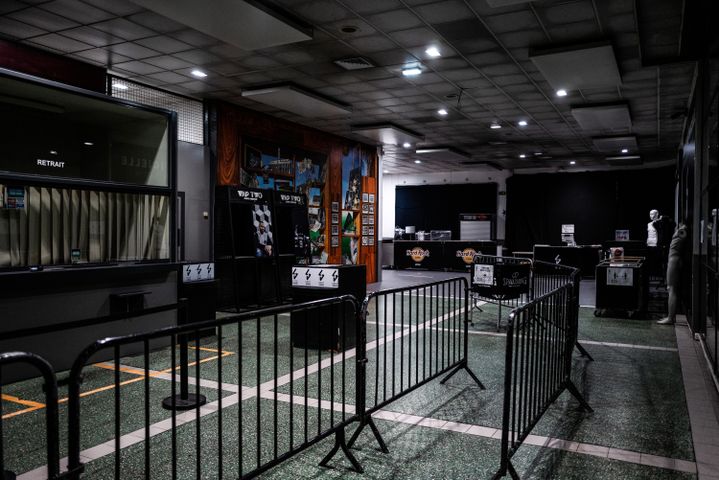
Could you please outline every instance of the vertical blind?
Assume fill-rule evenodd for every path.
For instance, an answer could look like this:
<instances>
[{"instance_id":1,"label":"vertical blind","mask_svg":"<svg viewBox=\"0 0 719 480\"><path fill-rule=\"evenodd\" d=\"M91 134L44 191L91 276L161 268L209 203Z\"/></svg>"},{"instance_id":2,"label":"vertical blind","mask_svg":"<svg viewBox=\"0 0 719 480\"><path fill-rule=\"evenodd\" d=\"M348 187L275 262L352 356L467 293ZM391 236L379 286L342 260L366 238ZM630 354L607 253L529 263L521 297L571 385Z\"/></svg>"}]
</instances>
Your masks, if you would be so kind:
<instances>
[{"instance_id":1,"label":"vertical blind","mask_svg":"<svg viewBox=\"0 0 719 480\"><path fill-rule=\"evenodd\" d=\"M0 267L17 267L37 265L59 265L72 263L71 250L79 250L81 262L107 262L170 259L169 236L169 200L168 196L38 187L25 187L25 208L13 209L0 209Z\"/></svg>"}]
</instances>

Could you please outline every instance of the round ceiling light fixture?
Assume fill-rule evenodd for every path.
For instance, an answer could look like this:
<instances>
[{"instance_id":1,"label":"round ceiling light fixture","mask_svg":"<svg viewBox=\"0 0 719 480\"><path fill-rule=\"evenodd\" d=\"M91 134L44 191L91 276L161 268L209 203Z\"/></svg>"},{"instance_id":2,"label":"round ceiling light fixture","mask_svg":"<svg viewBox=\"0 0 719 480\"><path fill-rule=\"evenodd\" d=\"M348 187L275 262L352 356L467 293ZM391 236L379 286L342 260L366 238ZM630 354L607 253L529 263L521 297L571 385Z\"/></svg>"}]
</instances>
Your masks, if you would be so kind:
<instances>
[{"instance_id":1,"label":"round ceiling light fixture","mask_svg":"<svg viewBox=\"0 0 719 480\"><path fill-rule=\"evenodd\" d=\"M414 161L415 164L420 164L421 162L421 160L417 159L415 160Z\"/></svg>"},{"instance_id":2,"label":"round ceiling light fixture","mask_svg":"<svg viewBox=\"0 0 719 480\"><path fill-rule=\"evenodd\" d=\"M577 162L573 160L569 162L571 166L572 165L575 165L576 163Z\"/></svg>"},{"instance_id":3,"label":"round ceiling light fixture","mask_svg":"<svg viewBox=\"0 0 719 480\"><path fill-rule=\"evenodd\" d=\"M496 123L492 123L490 126L491 129L500 129L503 127L500 124Z\"/></svg>"},{"instance_id":4,"label":"round ceiling light fixture","mask_svg":"<svg viewBox=\"0 0 719 480\"><path fill-rule=\"evenodd\" d=\"M404 142L403 145L404 148L409 149L411 146L412 145L408 142Z\"/></svg>"},{"instance_id":5,"label":"round ceiling light fixture","mask_svg":"<svg viewBox=\"0 0 719 480\"><path fill-rule=\"evenodd\" d=\"M567 90L563 89L560 89L556 91L556 95L559 97L566 97L568 93L567 94Z\"/></svg>"},{"instance_id":6,"label":"round ceiling light fixture","mask_svg":"<svg viewBox=\"0 0 719 480\"><path fill-rule=\"evenodd\" d=\"M621 149L621 153L625 154L629 152L630 151L626 148L622 148L624 149Z\"/></svg>"},{"instance_id":7,"label":"round ceiling light fixture","mask_svg":"<svg viewBox=\"0 0 719 480\"><path fill-rule=\"evenodd\" d=\"M518 122L518 126L523 127L527 126L528 124L529 123L525 120L521 120Z\"/></svg>"}]
</instances>

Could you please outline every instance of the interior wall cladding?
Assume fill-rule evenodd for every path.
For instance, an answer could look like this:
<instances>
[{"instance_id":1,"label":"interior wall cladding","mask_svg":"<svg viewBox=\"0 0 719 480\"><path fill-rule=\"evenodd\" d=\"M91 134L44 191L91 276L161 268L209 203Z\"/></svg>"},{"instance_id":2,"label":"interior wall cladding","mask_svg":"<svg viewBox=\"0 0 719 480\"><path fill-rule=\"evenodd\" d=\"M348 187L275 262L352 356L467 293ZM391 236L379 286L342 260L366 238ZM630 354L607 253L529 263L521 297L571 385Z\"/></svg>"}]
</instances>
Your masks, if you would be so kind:
<instances>
[{"instance_id":1,"label":"interior wall cladding","mask_svg":"<svg viewBox=\"0 0 719 480\"><path fill-rule=\"evenodd\" d=\"M402 228L408 225L415 226L417 231L444 230L452 230L452 239L459 239L460 228L459 215L463 213L475 213L496 214L497 204L497 183L482 183L478 184L401 186L396 186L395 217L395 223Z\"/></svg>"},{"instance_id":2,"label":"interior wall cladding","mask_svg":"<svg viewBox=\"0 0 719 480\"><path fill-rule=\"evenodd\" d=\"M574 224L576 244L597 244L614 239L615 229L626 229L630 230L630 240L646 241L649 210L656 209L662 214L674 219L675 175L674 166L657 169L605 172L559 173L511 176L507 182L507 241L510 251L531 251L535 244L561 245L561 224Z\"/></svg>"},{"instance_id":3,"label":"interior wall cladding","mask_svg":"<svg viewBox=\"0 0 719 480\"><path fill-rule=\"evenodd\" d=\"M363 187L376 194L377 162L376 147L363 144L241 107L218 101L209 105L210 117L215 119L217 141L215 151L217 167L217 185L240 185L241 168L244 163L245 139L262 141L275 144L282 147L293 148L326 155L329 166L322 195L322 201L326 220L325 233L325 248L328 253L327 263L343 263L342 246L342 225L338 226L341 237L338 246L332 246L331 237L332 202L343 202L343 159L352 158L351 152L356 151L359 157L371 159L366 179L371 181L363 181ZM376 282L377 222L377 215L374 215L374 245L359 248L358 263L366 265L368 282ZM342 208L340 203L340 218Z\"/></svg>"}]
</instances>

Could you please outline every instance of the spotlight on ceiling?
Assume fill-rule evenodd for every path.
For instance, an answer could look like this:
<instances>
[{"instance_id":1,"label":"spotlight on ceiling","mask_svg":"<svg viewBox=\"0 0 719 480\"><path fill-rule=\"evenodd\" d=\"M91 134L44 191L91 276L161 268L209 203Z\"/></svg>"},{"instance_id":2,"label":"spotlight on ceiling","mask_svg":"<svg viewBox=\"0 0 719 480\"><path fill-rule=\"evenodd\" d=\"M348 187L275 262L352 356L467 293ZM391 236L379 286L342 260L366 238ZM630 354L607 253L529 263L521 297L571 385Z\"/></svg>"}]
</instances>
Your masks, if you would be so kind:
<instances>
[{"instance_id":1,"label":"spotlight on ceiling","mask_svg":"<svg viewBox=\"0 0 719 480\"><path fill-rule=\"evenodd\" d=\"M437 112L439 115L444 116L448 115L448 111L446 109L442 108L443 109L439 109Z\"/></svg>"},{"instance_id":2,"label":"spotlight on ceiling","mask_svg":"<svg viewBox=\"0 0 719 480\"><path fill-rule=\"evenodd\" d=\"M383 170L383 174L387 174L390 172L387 170Z\"/></svg>"},{"instance_id":3,"label":"spotlight on ceiling","mask_svg":"<svg viewBox=\"0 0 719 480\"><path fill-rule=\"evenodd\" d=\"M503 127L500 124L496 123L492 123L490 126L491 129L500 129Z\"/></svg>"},{"instance_id":4,"label":"spotlight on ceiling","mask_svg":"<svg viewBox=\"0 0 719 480\"><path fill-rule=\"evenodd\" d=\"M428 56L435 58L441 56L441 54L437 47L433 46L428 48L425 52Z\"/></svg>"},{"instance_id":5,"label":"spotlight on ceiling","mask_svg":"<svg viewBox=\"0 0 719 480\"><path fill-rule=\"evenodd\" d=\"M207 77L207 75L204 71L197 69L193 69L191 72L192 75L198 78L203 78Z\"/></svg>"},{"instance_id":6,"label":"spotlight on ceiling","mask_svg":"<svg viewBox=\"0 0 719 480\"><path fill-rule=\"evenodd\" d=\"M411 146L412 145L408 142L404 142L403 145L404 148L409 149Z\"/></svg>"},{"instance_id":7,"label":"spotlight on ceiling","mask_svg":"<svg viewBox=\"0 0 719 480\"><path fill-rule=\"evenodd\" d=\"M575 165L576 163L577 162L573 160L569 162L571 166L572 165Z\"/></svg>"},{"instance_id":8,"label":"spotlight on ceiling","mask_svg":"<svg viewBox=\"0 0 719 480\"><path fill-rule=\"evenodd\" d=\"M89 141L85 141L84 144L86 146L93 146L94 144L94 143Z\"/></svg>"},{"instance_id":9,"label":"spotlight on ceiling","mask_svg":"<svg viewBox=\"0 0 719 480\"><path fill-rule=\"evenodd\" d=\"M622 150L621 148L621 153L625 154L629 152L628 148L623 148Z\"/></svg>"},{"instance_id":10,"label":"spotlight on ceiling","mask_svg":"<svg viewBox=\"0 0 719 480\"><path fill-rule=\"evenodd\" d=\"M520 120L518 123L518 124L520 127L524 127L528 125L528 122L525 120Z\"/></svg>"},{"instance_id":11,"label":"spotlight on ceiling","mask_svg":"<svg viewBox=\"0 0 719 480\"><path fill-rule=\"evenodd\" d=\"M564 89L560 89L556 91L556 95L559 97L563 97L567 96L567 91Z\"/></svg>"},{"instance_id":12,"label":"spotlight on ceiling","mask_svg":"<svg viewBox=\"0 0 719 480\"><path fill-rule=\"evenodd\" d=\"M525 159L523 158L526 158L526 154L521 154L520 153L519 158Z\"/></svg>"},{"instance_id":13,"label":"spotlight on ceiling","mask_svg":"<svg viewBox=\"0 0 719 480\"><path fill-rule=\"evenodd\" d=\"M414 161L415 164L420 164L421 162L421 160L417 159L415 160Z\"/></svg>"},{"instance_id":14,"label":"spotlight on ceiling","mask_svg":"<svg viewBox=\"0 0 719 480\"><path fill-rule=\"evenodd\" d=\"M416 76L421 74L422 72L421 68L417 67L413 67L409 68L406 68L402 70L402 75L405 76Z\"/></svg>"},{"instance_id":15,"label":"spotlight on ceiling","mask_svg":"<svg viewBox=\"0 0 719 480\"><path fill-rule=\"evenodd\" d=\"M55 150L51 150L48 152L52 155L56 155L59 153Z\"/></svg>"}]
</instances>

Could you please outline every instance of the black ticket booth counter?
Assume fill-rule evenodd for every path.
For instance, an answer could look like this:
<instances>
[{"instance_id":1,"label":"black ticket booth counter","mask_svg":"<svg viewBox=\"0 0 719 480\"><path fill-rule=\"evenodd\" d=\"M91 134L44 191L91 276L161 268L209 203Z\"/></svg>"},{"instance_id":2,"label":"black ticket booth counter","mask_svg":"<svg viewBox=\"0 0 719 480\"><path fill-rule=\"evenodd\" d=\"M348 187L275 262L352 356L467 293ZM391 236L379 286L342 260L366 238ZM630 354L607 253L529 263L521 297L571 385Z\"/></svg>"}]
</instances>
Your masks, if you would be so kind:
<instances>
[{"instance_id":1,"label":"black ticket booth counter","mask_svg":"<svg viewBox=\"0 0 719 480\"><path fill-rule=\"evenodd\" d=\"M215 203L215 225L214 246L216 277L218 281L217 308L222 309L235 309L239 310L250 307L277 303L280 297L278 265L272 208L272 191L253 189L237 186L218 186L216 190ZM258 247L256 236L261 222L269 235L272 248L268 250Z\"/></svg>"},{"instance_id":2,"label":"black ticket booth counter","mask_svg":"<svg viewBox=\"0 0 719 480\"><path fill-rule=\"evenodd\" d=\"M300 263L303 264L308 263L309 255L309 228L307 203L305 195L288 192L275 191L273 201L276 219L275 226L275 232L280 295L283 300L292 299L292 290L291 273L293 265Z\"/></svg>"},{"instance_id":3,"label":"black ticket booth counter","mask_svg":"<svg viewBox=\"0 0 719 480\"><path fill-rule=\"evenodd\" d=\"M395 268L404 269L471 271L474 257L478 255L494 255L496 248L496 242L490 241L472 241L454 240L432 241L394 240L394 262Z\"/></svg>"},{"instance_id":4,"label":"black ticket booth counter","mask_svg":"<svg viewBox=\"0 0 719 480\"><path fill-rule=\"evenodd\" d=\"M293 312L291 318L291 339L294 346L300 348L312 348L328 350L340 350L344 344L345 349L356 346L356 313L347 302L342 305L329 305L324 308L317 308L307 311ZM298 265L293 267L291 274L292 284L293 303L297 304L345 295L353 295L361 304L366 294L366 269L364 265ZM344 321L341 317L344 309Z\"/></svg>"},{"instance_id":5,"label":"black ticket booth counter","mask_svg":"<svg viewBox=\"0 0 719 480\"><path fill-rule=\"evenodd\" d=\"M602 245L566 246L535 245L533 252L533 260L564 265L579 269L583 278L593 278L595 273L595 268L599 263L601 259Z\"/></svg>"}]
</instances>

